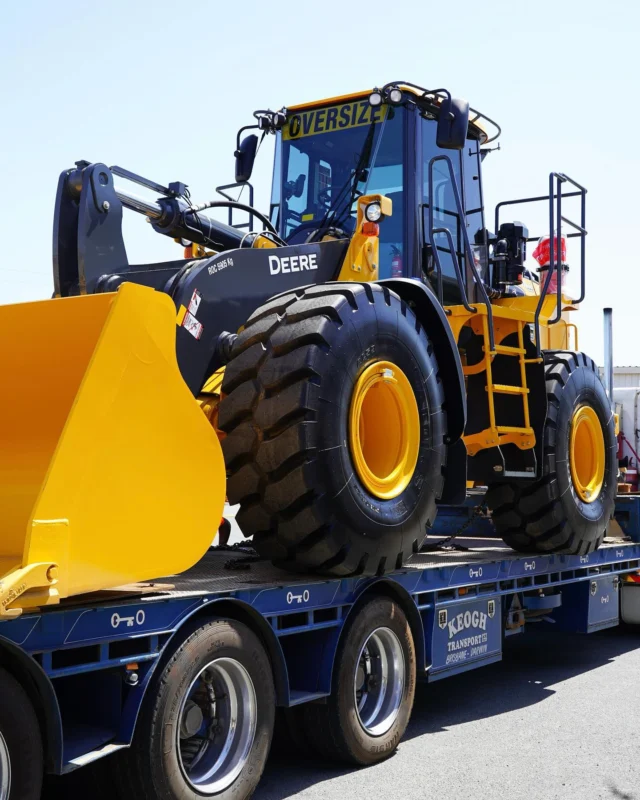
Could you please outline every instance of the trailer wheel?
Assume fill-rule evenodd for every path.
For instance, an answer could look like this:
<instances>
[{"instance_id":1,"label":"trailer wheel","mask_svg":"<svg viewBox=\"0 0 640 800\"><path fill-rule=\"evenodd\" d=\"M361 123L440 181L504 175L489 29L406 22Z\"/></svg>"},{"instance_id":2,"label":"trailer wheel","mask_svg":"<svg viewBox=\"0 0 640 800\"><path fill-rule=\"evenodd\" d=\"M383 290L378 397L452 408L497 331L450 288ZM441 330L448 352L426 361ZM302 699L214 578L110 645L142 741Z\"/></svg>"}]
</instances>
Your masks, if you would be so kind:
<instances>
[{"instance_id":1,"label":"trailer wheel","mask_svg":"<svg viewBox=\"0 0 640 800\"><path fill-rule=\"evenodd\" d=\"M0 800L39 800L43 781L43 748L40 729L35 711L27 695L22 687L8 672L0 668L0 754Z\"/></svg>"},{"instance_id":2,"label":"trailer wheel","mask_svg":"<svg viewBox=\"0 0 640 800\"><path fill-rule=\"evenodd\" d=\"M135 796L140 800L192 800L196 797L242 800L251 796L263 772L272 739L275 708L275 694L269 658L255 634L243 624L232 620L217 620L197 629L178 647L161 674L138 723L132 748L120 758L118 781L123 796Z\"/></svg>"},{"instance_id":3,"label":"trailer wheel","mask_svg":"<svg viewBox=\"0 0 640 800\"><path fill-rule=\"evenodd\" d=\"M376 598L364 605L343 631L335 662L332 692L326 704L306 704L293 709L301 718L307 739L313 748L323 757L358 765L369 765L388 758L394 752L406 729L412 710L415 692L416 670L415 648L410 627L401 607L387 598Z\"/></svg>"},{"instance_id":4,"label":"trailer wheel","mask_svg":"<svg viewBox=\"0 0 640 800\"><path fill-rule=\"evenodd\" d=\"M544 352L546 384L548 405L544 433L542 477L534 482L508 482L491 485L485 497L491 511L496 529L507 545L519 552L555 552L584 555L597 549L601 544L614 508L617 476L616 443L613 417L605 390L598 376L594 362L586 354L561 351Z\"/></svg>"},{"instance_id":5,"label":"trailer wheel","mask_svg":"<svg viewBox=\"0 0 640 800\"><path fill-rule=\"evenodd\" d=\"M287 568L335 575L380 574L397 568L418 549L436 516L436 499L442 492L446 426L443 388L430 339L410 308L394 293L379 284L334 283L301 289L272 299L253 314L233 345L231 359L226 368L218 423L226 435L222 442L229 479L227 490L230 503L242 504L236 519L245 536L252 536L257 552Z\"/></svg>"}]
</instances>

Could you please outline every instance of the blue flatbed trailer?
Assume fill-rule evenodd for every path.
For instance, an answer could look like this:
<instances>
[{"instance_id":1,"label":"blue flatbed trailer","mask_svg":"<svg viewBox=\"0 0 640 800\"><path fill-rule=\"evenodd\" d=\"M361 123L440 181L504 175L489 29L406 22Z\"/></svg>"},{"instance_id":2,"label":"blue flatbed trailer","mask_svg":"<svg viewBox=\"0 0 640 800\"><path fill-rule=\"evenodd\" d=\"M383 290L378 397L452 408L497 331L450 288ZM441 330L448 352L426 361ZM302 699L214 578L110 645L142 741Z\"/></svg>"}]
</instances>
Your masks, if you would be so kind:
<instances>
[{"instance_id":1,"label":"blue flatbed trailer","mask_svg":"<svg viewBox=\"0 0 640 800\"><path fill-rule=\"evenodd\" d=\"M187 632L216 620L234 620L252 629L266 650L271 665L276 705L284 707L327 703L335 686L341 636L350 619L374 598L388 598L404 611L414 641L417 678L434 681L501 660L504 638L524 633L534 621L555 630L589 633L620 624L621 593L640 590L628 577L640 572L640 496L621 499L618 509L626 539L609 540L590 555L547 555L525 556L505 548L482 519L476 526L476 535L457 542L468 549L416 553L404 568L382 578L317 578L286 573L265 562L244 560L243 553L212 548L189 572L147 584L75 599L0 623L0 662L22 685L36 709L43 736L46 772L62 775L131 745L142 705L156 690L158 675ZM458 525L469 509L441 513L439 529L429 538L433 543Z\"/></svg>"}]
</instances>

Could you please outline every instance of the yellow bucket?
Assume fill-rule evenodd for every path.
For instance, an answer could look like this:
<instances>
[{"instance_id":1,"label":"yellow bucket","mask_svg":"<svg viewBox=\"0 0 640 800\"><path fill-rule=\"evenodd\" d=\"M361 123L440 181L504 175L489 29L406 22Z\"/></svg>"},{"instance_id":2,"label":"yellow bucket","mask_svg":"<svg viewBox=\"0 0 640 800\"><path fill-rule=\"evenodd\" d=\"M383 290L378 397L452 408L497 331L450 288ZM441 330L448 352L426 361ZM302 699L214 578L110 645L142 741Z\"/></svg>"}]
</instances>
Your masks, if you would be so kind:
<instances>
[{"instance_id":1,"label":"yellow bucket","mask_svg":"<svg viewBox=\"0 0 640 800\"><path fill-rule=\"evenodd\" d=\"M117 293L68 298L0 307L0 563L0 617L18 615L22 609L57 602L61 598L180 572L196 563L213 540L221 518L225 495L225 470L219 440L180 375L175 354L176 309L168 296L134 284L124 284Z\"/></svg>"}]
</instances>

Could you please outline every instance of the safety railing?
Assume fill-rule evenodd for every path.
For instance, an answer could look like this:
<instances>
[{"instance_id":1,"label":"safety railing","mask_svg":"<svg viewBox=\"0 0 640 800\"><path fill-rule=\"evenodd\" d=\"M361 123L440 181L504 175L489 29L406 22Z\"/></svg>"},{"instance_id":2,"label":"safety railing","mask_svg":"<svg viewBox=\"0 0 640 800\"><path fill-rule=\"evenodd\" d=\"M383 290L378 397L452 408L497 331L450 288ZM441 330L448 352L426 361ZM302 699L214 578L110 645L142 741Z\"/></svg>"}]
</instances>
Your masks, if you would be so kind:
<instances>
[{"instance_id":1,"label":"safety railing","mask_svg":"<svg viewBox=\"0 0 640 800\"><path fill-rule=\"evenodd\" d=\"M562 313L562 253L561 242L563 221L577 232L567 234L567 238L581 237L580 270L580 293L578 298L570 301L574 304L583 302L586 291L586 197L587 189L563 173L552 172L549 176L549 195L500 202L495 207L495 230L498 231L500 226L499 218L501 208L510 205L515 205L545 201L549 201L549 222L550 262L544 282L540 284L540 296L534 315L535 338L538 358L541 354L539 320L543 305L553 274L557 273L556 304L555 316L547 321L550 326L560 321ZM580 197L580 225L564 216L562 212L562 201L572 197ZM565 183L571 184L577 191L563 193L562 188ZM536 241L539 236L528 237L527 241Z\"/></svg>"},{"instance_id":2,"label":"safety railing","mask_svg":"<svg viewBox=\"0 0 640 800\"><path fill-rule=\"evenodd\" d=\"M238 201L245 187L248 187L249 193L249 197L248 206L254 207L254 188L252 184L247 181L242 183L234 183L216 187L216 192L229 201L234 202ZM233 207L228 207L228 225L237 229L247 229L250 231L254 231L254 215L249 212L249 221L245 223L233 223ZM227 190L240 188L240 195L236 198L227 193Z\"/></svg>"}]
</instances>

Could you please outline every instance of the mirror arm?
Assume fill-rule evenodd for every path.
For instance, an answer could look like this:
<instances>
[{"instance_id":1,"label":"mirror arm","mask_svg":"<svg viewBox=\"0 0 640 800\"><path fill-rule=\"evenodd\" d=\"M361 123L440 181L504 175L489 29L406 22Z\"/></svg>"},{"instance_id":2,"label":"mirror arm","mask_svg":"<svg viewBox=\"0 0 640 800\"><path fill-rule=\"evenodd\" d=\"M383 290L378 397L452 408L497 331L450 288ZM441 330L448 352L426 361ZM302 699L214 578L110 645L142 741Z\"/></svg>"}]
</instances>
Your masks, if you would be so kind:
<instances>
[{"instance_id":1,"label":"mirror arm","mask_svg":"<svg viewBox=\"0 0 640 800\"><path fill-rule=\"evenodd\" d=\"M248 130L258 129L261 127L257 124L252 125L248 125L243 127L239 130L237 134L236 145L236 150L234 154L237 157L240 151L240 146L241 136L244 132Z\"/></svg>"}]
</instances>

